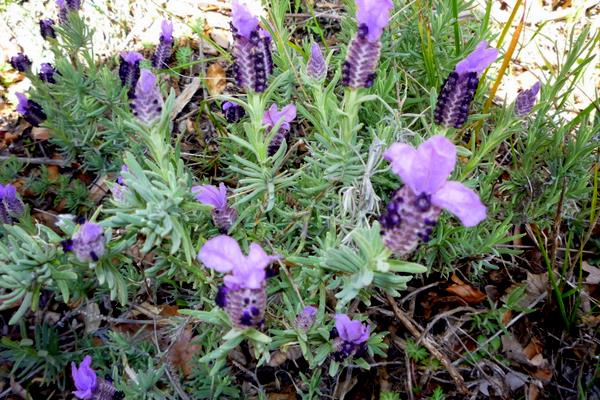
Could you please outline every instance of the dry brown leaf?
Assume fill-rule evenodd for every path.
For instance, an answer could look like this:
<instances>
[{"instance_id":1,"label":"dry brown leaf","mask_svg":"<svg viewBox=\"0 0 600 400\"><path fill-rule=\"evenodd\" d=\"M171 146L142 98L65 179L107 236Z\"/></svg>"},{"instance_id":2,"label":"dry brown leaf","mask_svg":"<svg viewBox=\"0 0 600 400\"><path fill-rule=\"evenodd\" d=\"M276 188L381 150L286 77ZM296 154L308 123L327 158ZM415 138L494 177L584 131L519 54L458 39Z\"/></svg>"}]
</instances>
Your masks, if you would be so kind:
<instances>
[{"instance_id":1,"label":"dry brown leaf","mask_svg":"<svg viewBox=\"0 0 600 400\"><path fill-rule=\"evenodd\" d=\"M101 317L100 310L98 304L94 302L86 303L85 312L85 320L84 318L85 326L85 332L89 334L94 332L98 330L101 324Z\"/></svg>"},{"instance_id":2,"label":"dry brown leaf","mask_svg":"<svg viewBox=\"0 0 600 400\"><path fill-rule=\"evenodd\" d=\"M459 297L465 301L470 304L476 304L481 302L487 297L484 293L470 285L463 282L456 274L452 274L451 280L455 283L450 286L445 290Z\"/></svg>"},{"instance_id":3,"label":"dry brown leaf","mask_svg":"<svg viewBox=\"0 0 600 400\"><path fill-rule=\"evenodd\" d=\"M200 345L191 343L196 338L192 336L192 327L186 327L169 351L168 358L173 365L181 370L185 376L189 376L191 373L195 363L192 362L194 355L201 347Z\"/></svg>"},{"instance_id":4,"label":"dry brown leaf","mask_svg":"<svg viewBox=\"0 0 600 400\"><path fill-rule=\"evenodd\" d=\"M516 289L522 287L524 283L527 286L524 294L518 302L517 305L521 307L530 307L533 303L536 300L543 294L547 292L548 278L547 273L535 274L527 272L527 280L514 285L507 289L506 293L501 298L502 302L506 303L511 293Z\"/></svg>"},{"instance_id":5,"label":"dry brown leaf","mask_svg":"<svg viewBox=\"0 0 600 400\"><path fill-rule=\"evenodd\" d=\"M172 120L179 114L190 101L193 96L197 91L200 87L200 79L196 77L192 79L192 80L185 88L177 97L172 111L170 116Z\"/></svg>"},{"instance_id":6,"label":"dry brown leaf","mask_svg":"<svg viewBox=\"0 0 600 400\"><path fill-rule=\"evenodd\" d=\"M30 134L32 138L36 141L44 141L49 139L50 135L50 131L48 128L38 127L33 127Z\"/></svg>"},{"instance_id":7,"label":"dry brown leaf","mask_svg":"<svg viewBox=\"0 0 600 400\"><path fill-rule=\"evenodd\" d=\"M600 268L593 266L589 265L588 263L584 261L582 267L584 271L588 272L589 275L586 278L585 282L586 284L595 285L600 284Z\"/></svg>"},{"instance_id":8,"label":"dry brown leaf","mask_svg":"<svg viewBox=\"0 0 600 400\"><path fill-rule=\"evenodd\" d=\"M225 90L226 86L226 74L224 68L218 63L213 63L208 67L206 75L206 85L210 95L215 96L220 95Z\"/></svg>"}]
</instances>

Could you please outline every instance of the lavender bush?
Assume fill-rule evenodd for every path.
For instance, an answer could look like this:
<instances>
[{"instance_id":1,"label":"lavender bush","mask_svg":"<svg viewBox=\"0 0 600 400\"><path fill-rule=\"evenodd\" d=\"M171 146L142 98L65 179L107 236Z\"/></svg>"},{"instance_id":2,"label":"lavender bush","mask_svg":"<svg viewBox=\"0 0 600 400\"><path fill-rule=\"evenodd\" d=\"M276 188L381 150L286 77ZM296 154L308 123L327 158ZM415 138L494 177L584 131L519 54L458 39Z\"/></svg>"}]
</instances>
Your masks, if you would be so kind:
<instances>
[{"instance_id":1,"label":"lavender bush","mask_svg":"<svg viewBox=\"0 0 600 400\"><path fill-rule=\"evenodd\" d=\"M571 231L564 246L580 245L580 257L594 227L596 197L589 176L597 160L596 130L590 110L565 124L549 105L563 94L569 71L595 46L579 38L560 76L521 92L513 105L485 113L482 104L499 52L477 28L463 29L464 43L451 43L452 10L442 1L432 11L440 20L426 22L417 5L398 6L389 0L358 0L343 18L337 43L321 34L296 40L290 35L289 3L274 1L263 15L248 4L234 0L231 6L233 42L230 51L218 47L220 62L230 61L229 82L223 94L202 97L203 89L187 97L178 91L191 81L181 70L202 75L207 58L176 66L183 54L173 33L179 21L162 21L160 36L149 61L132 46L107 60L98 60L80 1L57 0L57 12L40 20L40 35L52 49L56 60L34 65L22 52L11 59L11 66L32 81L30 92L16 94L15 108L27 127L49 128L48 146L62 158L49 162L63 173L88 177L95 191L93 207L69 213L40 210L45 203L10 175L9 160L0 175L0 318L6 317L1 357L19 382L44 371L42 381L80 399L266 398L275 386L264 374L287 380L302 399L336 398L354 382L392 364L449 378L468 381L474 399L485 378L473 377L481 371L495 371L481 361L493 351L488 345L510 328L500 323L506 314L530 312L519 303L526 289L501 300L496 283L488 285L492 309L481 310L483 301L464 300L460 313L429 322L421 316L435 306L422 301L421 292L436 287L430 300L462 281L485 282L485 272L509 263L523 245L513 246L526 231L544 259L556 258L558 239L549 253L546 236L566 223ZM445 329L452 316L462 324L447 335L480 347L468 353L439 351L431 332ZM427 63L425 35L434 35L435 54L449 55ZM431 84L451 70L440 90ZM315 17L305 32L322 30ZM476 131L470 144L460 138ZM51 215L51 222L43 222L39 213ZM569 133L578 128L576 141Z\"/></svg>"}]
</instances>

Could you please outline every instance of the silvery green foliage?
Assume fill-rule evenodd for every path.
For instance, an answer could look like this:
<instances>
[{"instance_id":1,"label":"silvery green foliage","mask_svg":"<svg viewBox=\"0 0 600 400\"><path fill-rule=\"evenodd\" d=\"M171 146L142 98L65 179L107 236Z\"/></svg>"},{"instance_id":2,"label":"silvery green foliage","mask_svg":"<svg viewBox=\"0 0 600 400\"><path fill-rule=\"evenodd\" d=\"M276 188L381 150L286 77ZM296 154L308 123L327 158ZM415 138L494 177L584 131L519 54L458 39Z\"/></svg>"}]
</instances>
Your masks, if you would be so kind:
<instances>
[{"instance_id":1,"label":"silvery green foliage","mask_svg":"<svg viewBox=\"0 0 600 400\"><path fill-rule=\"evenodd\" d=\"M169 141L171 129L169 117L173 106L174 93L167 100L160 121L147 128L130 119L128 125L140 133L141 138L148 147L150 157L137 158L131 153L126 153L124 161L129 170L122 172L123 184L127 187L120 200L113 202L113 208L107 210L111 215L107 222L110 227L124 229L126 237L135 237L143 234L144 240L140 250L144 254L157 250L162 255L174 255L181 250L187 264L191 264L196 252L191 241L189 229L186 223L190 221L189 209L198 208L191 192L191 178L181 159L174 153Z\"/></svg>"},{"instance_id":2,"label":"silvery green foliage","mask_svg":"<svg viewBox=\"0 0 600 400\"><path fill-rule=\"evenodd\" d=\"M14 324L22 317L29 308L36 311L42 289L48 289L57 291L61 294L64 301L68 301L70 294L69 284L78 278L70 264L62 262L61 257L60 242L62 238L46 226L40 225L35 226L35 233L29 232L19 226L4 225L4 236L0 242L0 310L18 306L18 310L12 315L9 323Z\"/></svg>"},{"instance_id":3,"label":"silvery green foliage","mask_svg":"<svg viewBox=\"0 0 600 400\"><path fill-rule=\"evenodd\" d=\"M382 289L395 296L399 295L398 291L406 289L406 283L412 279L412 274L424 273L428 270L422 265L390 258L391 252L386 248L381 239L379 222L375 222L370 228L356 228L349 236L351 244L339 244L330 237L331 244L337 244L326 249L321 257L321 267L329 271L335 272L337 276L332 281L328 288L337 291L336 296L339 300L336 307L340 309L358 296L368 305L370 295L360 292L366 289L376 287Z\"/></svg>"}]
</instances>

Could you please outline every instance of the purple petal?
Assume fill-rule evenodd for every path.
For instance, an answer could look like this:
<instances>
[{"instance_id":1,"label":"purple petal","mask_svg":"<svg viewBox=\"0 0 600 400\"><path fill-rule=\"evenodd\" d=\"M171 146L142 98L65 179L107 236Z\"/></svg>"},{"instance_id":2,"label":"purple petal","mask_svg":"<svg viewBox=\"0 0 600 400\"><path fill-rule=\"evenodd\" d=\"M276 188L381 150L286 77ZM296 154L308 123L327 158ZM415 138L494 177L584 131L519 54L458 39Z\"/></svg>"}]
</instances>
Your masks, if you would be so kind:
<instances>
[{"instance_id":1,"label":"purple petal","mask_svg":"<svg viewBox=\"0 0 600 400\"><path fill-rule=\"evenodd\" d=\"M301 313L311 317L316 315L318 311L316 307L312 306L308 306L304 307Z\"/></svg>"},{"instance_id":2,"label":"purple petal","mask_svg":"<svg viewBox=\"0 0 600 400\"><path fill-rule=\"evenodd\" d=\"M293 121L296 117L296 108L294 104L290 104L284 107L283 107L280 113L280 118L283 117L285 121L286 122L290 123L289 122Z\"/></svg>"},{"instance_id":3,"label":"purple petal","mask_svg":"<svg viewBox=\"0 0 600 400\"><path fill-rule=\"evenodd\" d=\"M211 205L216 208L222 208L227 206L227 193L226 188L222 182L219 188L212 185L208 185L196 186L192 187L192 191L196 196L196 200L207 205Z\"/></svg>"},{"instance_id":4,"label":"purple petal","mask_svg":"<svg viewBox=\"0 0 600 400\"><path fill-rule=\"evenodd\" d=\"M542 82L538 81L528 90L530 90L530 94L533 96L536 96L540 90L541 86L541 83Z\"/></svg>"},{"instance_id":5,"label":"purple petal","mask_svg":"<svg viewBox=\"0 0 600 400\"><path fill-rule=\"evenodd\" d=\"M233 270L233 274L224 276L224 282L227 287L234 290L241 288L256 289L263 287L266 277L266 272L264 269L254 268L252 266L245 264L240 264Z\"/></svg>"},{"instance_id":6,"label":"purple petal","mask_svg":"<svg viewBox=\"0 0 600 400\"><path fill-rule=\"evenodd\" d=\"M436 192L432 196L432 203L437 206L446 209L453 214L458 217L464 226L469 227L475 226L486 218L486 208L481 201L478 194L461 183L453 181L449 181Z\"/></svg>"},{"instance_id":7,"label":"purple petal","mask_svg":"<svg viewBox=\"0 0 600 400\"><path fill-rule=\"evenodd\" d=\"M413 191L417 195L422 193L433 194L445 183L454 168L456 161L456 150L454 144L444 136L436 135L427 140L419 146L416 150L409 145L398 143L393 144L384 154L384 158L392 163L392 171L399 175L405 184L409 186Z\"/></svg>"},{"instance_id":8,"label":"purple petal","mask_svg":"<svg viewBox=\"0 0 600 400\"><path fill-rule=\"evenodd\" d=\"M260 245L255 243L252 243L249 248L249 253L247 257L247 264L257 269L264 269L270 264L275 261L282 259L281 255L267 255Z\"/></svg>"},{"instance_id":9,"label":"purple petal","mask_svg":"<svg viewBox=\"0 0 600 400\"><path fill-rule=\"evenodd\" d=\"M436 135L427 140L418 147L417 152L417 157L412 166L411 174L412 172L415 195L423 192L430 194L435 193L438 189L444 185L451 173L456 163L456 149L454 144L444 136Z\"/></svg>"},{"instance_id":10,"label":"purple petal","mask_svg":"<svg viewBox=\"0 0 600 400\"><path fill-rule=\"evenodd\" d=\"M17 97L18 103L16 109L17 113L23 114L27 113L28 101L27 97L22 93L17 92L15 95Z\"/></svg>"},{"instance_id":11,"label":"purple petal","mask_svg":"<svg viewBox=\"0 0 600 400\"><path fill-rule=\"evenodd\" d=\"M279 121L282 120L280 127L280 129L286 130L290 130L290 122L294 120L296 116L296 109L295 105L291 104L283 107L281 111L278 111L277 105L273 103L268 110L264 113L262 123L271 129L276 126Z\"/></svg>"},{"instance_id":12,"label":"purple petal","mask_svg":"<svg viewBox=\"0 0 600 400\"><path fill-rule=\"evenodd\" d=\"M370 331L370 327L364 324L357 320L353 321L345 314L336 314L335 318L336 324L336 328L338 332L340 338L346 341L354 343L359 344L367 340L369 336Z\"/></svg>"},{"instance_id":13,"label":"purple petal","mask_svg":"<svg viewBox=\"0 0 600 400\"><path fill-rule=\"evenodd\" d=\"M488 48L488 44L486 41L482 41L477 45L476 49L463 60L458 63L455 68L455 71L459 74L470 72L475 72L479 75L492 63L495 61L498 56L498 50L494 48Z\"/></svg>"},{"instance_id":14,"label":"purple petal","mask_svg":"<svg viewBox=\"0 0 600 400\"><path fill-rule=\"evenodd\" d=\"M157 78L151 71L147 69L143 69L141 72L140 78L137 85L143 92L149 92L155 88L156 86Z\"/></svg>"},{"instance_id":15,"label":"purple petal","mask_svg":"<svg viewBox=\"0 0 600 400\"><path fill-rule=\"evenodd\" d=\"M163 20L161 24L161 39L168 42L172 42L173 40L173 23L167 20Z\"/></svg>"},{"instance_id":16,"label":"purple petal","mask_svg":"<svg viewBox=\"0 0 600 400\"><path fill-rule=\"evenodd\" d=\"M367 26L368 29L367 38L370 42L374 42L378 41L382 34L384 28L388 25L390 17L390 12L393 7L393 2L390 0L356 0L357 9L356 16L359 26L363 24Z\"/></svg>"},{"instance_id":17,"label":"purple petal","mask_svg":"<svg viewBox=\"0 0 600 400\"><path fill-rule=\"evenodd\" d=\"M103 234L103 230L101 226L97 224L90 222L85 222L81 227L77 235L82 241L87 243L94 241ZM87 355L82 364L83 366L85 362L87 365L91 364L91 356L88 361Z\"/></svg>"},{"instance_id":18,"label":"purple petal","mask_svg":"<svg viewBox=\"0 0 600 400\"><path fill-rule=\"evenodd\" d=\"M120 54L124 61L128 63L129 64L133 64L138 61L140 61L144 59L143 55L137 52L132 51L130 52L124 51L120 53Z\"/></svg>"},{"instance_id":19,"label":"purple petal","mask_svg":"<svg viewBox=\"0 0 600 400\"><path fill-rule=\"evenodd\" d=\"M417 150L413 147L407 144L401 143L394 143L385 151L383 157L390 162L392 171L400 177L405 185L407 185L414 191L414 186L413 177L411 173L413 164L417 157Z\"/></svg>"},{"instance_id":20,"label":"purple petal","mask_svg":"<svg viewBox=\"0 0 600 400\"><path fill-rule=\"evenodd\" d=\"M226 273L232 271L239 265L245 263L245 258L236 240L226 235L220 235L206 242L201 249L198 255L198 260L202 262L207 268L213 269L219 272Z\"/></svg>"},{"instance_id":21,"label":"purple petal","mask_svg":"<svg viewBox=\"0 0 600 400\"><path fill-rule=\"evenodd\" d=\"M245 37L249 39L251 32L255 30L258 25L259 21L257 17L252 14L245 4L243 4L236 0L232 0L232 23L240 35Z\"/></svg>"}]
</instances>

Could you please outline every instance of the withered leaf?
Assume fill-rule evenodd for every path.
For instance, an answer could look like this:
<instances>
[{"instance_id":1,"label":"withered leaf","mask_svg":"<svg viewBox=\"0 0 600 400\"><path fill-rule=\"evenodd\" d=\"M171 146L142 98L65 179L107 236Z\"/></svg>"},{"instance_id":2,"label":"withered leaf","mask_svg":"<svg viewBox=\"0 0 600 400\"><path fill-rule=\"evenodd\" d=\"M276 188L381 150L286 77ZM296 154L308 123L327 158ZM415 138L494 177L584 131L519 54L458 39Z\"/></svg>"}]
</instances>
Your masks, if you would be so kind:
<instances>
[{"instance_id":1,"label":"withered leaf","mask_svg":"<svg viewBox=\"0 0 600 400\"><path fill-rule=\"evenodd\" d=\"M447 291L459 297L465 301L470 304L476 304L481 302L487 297L484 293L470 285L464 282L455 274L452 274L451 280L456 283L450 285L446 290Z\"/></svg>"},{"instance_id":2,"label":"withered leaf","mask_svg":"<svg viewBox=\"0 0 600 400\"><path fill-rule=\"evenodd\" d=\"M206 85L210 95L215 96L222 94L226 87L226 76L224 68L218 63L213 63L208 67L206 75Z\"/></svg>"}]
</instances>

